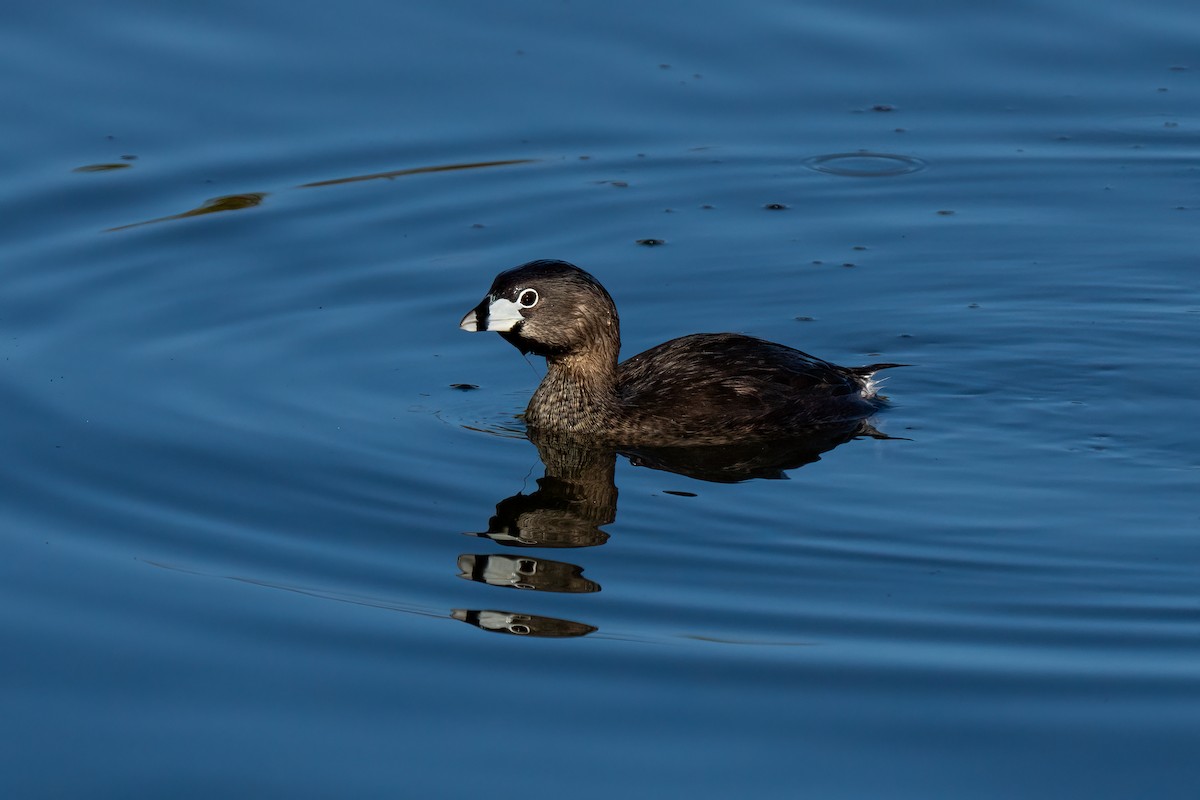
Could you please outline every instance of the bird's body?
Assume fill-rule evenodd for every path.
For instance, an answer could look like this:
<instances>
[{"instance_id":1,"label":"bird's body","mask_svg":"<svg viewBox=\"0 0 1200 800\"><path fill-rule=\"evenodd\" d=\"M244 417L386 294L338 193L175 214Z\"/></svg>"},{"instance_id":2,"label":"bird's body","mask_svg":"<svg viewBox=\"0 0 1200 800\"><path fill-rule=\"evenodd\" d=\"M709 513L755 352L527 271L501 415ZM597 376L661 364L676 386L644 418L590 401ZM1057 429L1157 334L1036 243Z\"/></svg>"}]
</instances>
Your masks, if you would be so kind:
<instances>
[{"instance_id":1,"label":"bird's body","mask_svg":"<svg viewBox=\"0 0 1200 800\"><path fill-rule=\"evenodd\" d=\"M499 274L485 299L461 321L464 330L496 330L517 348L547 358L547 373L524 412L530 429L625 444L656 442L724 442L794 435L807 428L865 418L880 407L871 374L895 364L842 367L781 344L735 333L692 334L665 342L619 363L619 321L613 300L595 278L578 268L561 261L536 261Z\"/></svg>"}]
</instances>

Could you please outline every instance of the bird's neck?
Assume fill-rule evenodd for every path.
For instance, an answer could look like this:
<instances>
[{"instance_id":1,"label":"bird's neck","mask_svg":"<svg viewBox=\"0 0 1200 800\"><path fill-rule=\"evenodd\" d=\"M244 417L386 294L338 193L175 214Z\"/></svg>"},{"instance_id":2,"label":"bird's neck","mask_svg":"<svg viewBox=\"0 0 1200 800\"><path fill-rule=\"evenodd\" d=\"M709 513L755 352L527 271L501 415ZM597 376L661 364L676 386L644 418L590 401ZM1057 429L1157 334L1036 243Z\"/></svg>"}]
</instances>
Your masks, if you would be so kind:
<instances>
[{"instance_id":1,"label":"bird's neck","mask_svg":"<svg viewBox=\"0 0 1200 800\"><path fill-rule=\"evenodd\" d=\"M547 373L531 399L526 412L526 422L531 427L541 430L593 436L610 432L617 413L617 356L619 345L604 343L584 351L547 357Z\"/></svg>"}]
</instances>

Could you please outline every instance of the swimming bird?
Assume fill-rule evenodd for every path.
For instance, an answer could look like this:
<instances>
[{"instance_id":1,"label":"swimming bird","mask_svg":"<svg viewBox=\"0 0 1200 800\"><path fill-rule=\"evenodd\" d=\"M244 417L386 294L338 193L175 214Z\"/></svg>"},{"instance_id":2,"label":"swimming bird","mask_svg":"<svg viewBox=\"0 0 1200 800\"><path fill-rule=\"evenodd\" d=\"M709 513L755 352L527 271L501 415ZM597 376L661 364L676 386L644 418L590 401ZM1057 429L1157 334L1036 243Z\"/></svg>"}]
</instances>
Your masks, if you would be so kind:
<instances>
[{"instance_id":1,"label":"swimming bird","mask_svg":"<svg viewBox=\"0 0 1200 800\"><path fill-rule=\"evenodd\" d=\"M584 270L561 260L536 260L498 274L483 300L463 317L459 326L466 331L495 331L522 352L545 357L548 371L525 408L525 422L532 432L580 437L614 444L719 443L802 435L806 429L868 417L883 405L872 376L880 370L903 365L888 363L846 368L784 345L737 333L696 333L667 341L619 363L619 318L614 301L598 280Z\"/></svg>"}]
</instances>

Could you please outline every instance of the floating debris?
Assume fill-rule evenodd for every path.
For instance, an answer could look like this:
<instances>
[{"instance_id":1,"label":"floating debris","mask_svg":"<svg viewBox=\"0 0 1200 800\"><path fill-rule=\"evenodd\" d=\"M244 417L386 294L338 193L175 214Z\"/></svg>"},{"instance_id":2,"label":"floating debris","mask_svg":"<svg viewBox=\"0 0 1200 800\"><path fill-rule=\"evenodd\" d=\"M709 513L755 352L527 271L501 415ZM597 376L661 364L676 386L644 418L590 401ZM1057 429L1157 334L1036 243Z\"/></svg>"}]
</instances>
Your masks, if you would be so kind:
<instances>
[{"instance_id":1,"label":"floating debris","mask_svg":"<svg viewBox=\"0 0 1200 800\"><path fill-rule=\"evenodd\" d=\"M73 172L82 173L101 172L126 169L130 168L132 165L128 163L103 163L80 166L72 170Z\"/></svg>"}]
</instances>

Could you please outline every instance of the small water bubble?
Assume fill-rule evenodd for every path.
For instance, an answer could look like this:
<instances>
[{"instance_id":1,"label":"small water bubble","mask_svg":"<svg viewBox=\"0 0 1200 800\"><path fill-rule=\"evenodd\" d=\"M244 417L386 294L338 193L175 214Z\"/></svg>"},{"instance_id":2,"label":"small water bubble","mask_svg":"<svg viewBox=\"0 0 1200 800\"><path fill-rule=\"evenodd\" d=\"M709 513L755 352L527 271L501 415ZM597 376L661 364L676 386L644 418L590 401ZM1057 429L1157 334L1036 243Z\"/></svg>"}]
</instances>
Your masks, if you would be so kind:
<instances>
[{"instance_id":1,"label":"small water bubble","mask_svg":"<svg viewBox=\"0 0 1200 800\"><path fill-rule=\"evenodd\" d=\"M699 209L706 210L712 210L716 207L711 204L702 204Z\"/></svg>"},{"instance_id":2,"label":"small water bubble","mask_svg":"<svg viewBox=\"0 0 1200 800\"><path fill-rule=\"evenodd\" d=\"M474 223L471 225L472 229L482 229L486 227L484 224L480 223Z\"/></svg>"},{"instance_id":3,"label":"small water bubble","mask_svg":"<svg viewBox=\"0 0 1200 800\"><path fill-rule=\"evenodd\" d=\"M667 242L663 239L649 238L635 240L636 244L649 247L654 247L663 245Z\"/></svg>"},{"instance_id":4,"label":"small water bubble","mask_svg":"<svg viewBox=\"0 0 1200 800\"><path fill-rule=\"evenodd\" d=\"M971 302L973 303L969 303L966 307L970 309L977 309L981 306L977 303Z\"/></svg>"},{"instance_id":5,"label":"small water bubble","mask_svg":"<svg viewBox=\"0 0 1200 800\"><path fill-rule=\"evenodd\" d=\"M869 248L867 246L857 245L852 247L853 250L858 251L865 251Z\"/></svg>"},{"instance_id":6,"label":"small water bubble","mask_svg":"<svg viewBox=\"0 0 1200 800\"><path fill-rule=\"evenodd\" d=\"M816 318L811 316L795 316L794 319L801 322L810 322L815 321Z\"/></svg>"},{"instance_id":7,"label":"small water bubble","mask_svg":"<svg viewBox=\"0 0 1200 800\"><path fill-rule=\"evenodd\" d=\"M844 268L853 268L857 265L851 262L845 262L840 265Z\"/></svg>"},{"instance_id":8,"label":"small water bubble","mask_svg":"<svg viewBox=\"0 0 1200 800\"><path fill-rule=\"evenodd\" d=\"M785 210L789 207L785 204L781 203L768 203L763 206L767 210Z\"/></svg>"},{"instance_id":9,"label":"small water bubble","mask_svg":"<svg viewBox=\"0 0 1200 800\"><path fill-rule=\"evenodd\" d=\"M956 212L953 210L944 209L942 210L938 210L936 213L941 216L953 216Z\"/></svg>"},{"instance_id":10,"label":"small water bubble","mask_svg":"<svg viewBox=\"0 0 1200 800\"><path fill-rule=\"evenodd\" d=\"M874 112L884 113L891 112L895 110L895 106L888 104L874 104L871 109Z\"/></svg>"},{"instance_id":11,"label":"small water bubble","mask_svg":"<svg viewBox=\"0 0 1200 800\"><path fill-rule=\"evenodd\" d=\"M811 263L818 266L823 265L824 262L821 260L813 260Z\"/></svg>"},{"instance_id":12,"label":"small water bubble","mask_svg":"<svg viewBox=\"0 0 1200 800\"><path fill-rule=\"evenodd\" d=\"M477 385L468 383L454 383L450 384L450 388L465 392L468 391L477 390L481 387Z\"/></svg>"}]
</instances>

